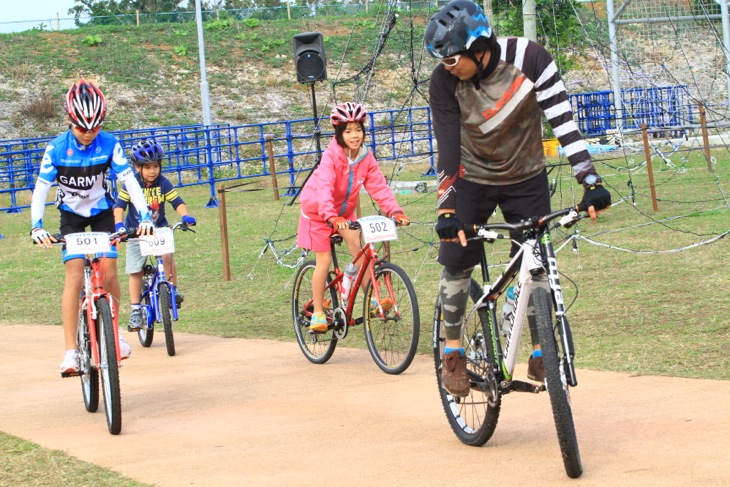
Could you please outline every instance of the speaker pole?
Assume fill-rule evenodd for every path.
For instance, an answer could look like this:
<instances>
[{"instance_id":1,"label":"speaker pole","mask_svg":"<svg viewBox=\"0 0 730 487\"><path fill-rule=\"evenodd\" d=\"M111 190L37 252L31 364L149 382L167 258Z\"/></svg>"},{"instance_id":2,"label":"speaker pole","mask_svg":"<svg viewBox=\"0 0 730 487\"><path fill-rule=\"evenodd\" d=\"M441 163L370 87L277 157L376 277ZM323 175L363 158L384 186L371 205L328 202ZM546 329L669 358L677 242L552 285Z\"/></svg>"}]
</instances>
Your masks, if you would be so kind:
<instances>
[{"instance_id":1,"label":"speaker pole","mask_svg":"<svg viewBox=\"0 0 730 487\"><path fill-rule=\"evenodd\" d=\"M317 159L301 186L297 188L289 205L294 203L314 171L319 165L321 158L321 147L320 143L321 131L317 111L315 87L315 82L327 80L326 63L322 34L318 32L305 32L294 36L293 41L295 65L297 73L297 81L301 83L310 83L311 91L314 125L314 136L316 147Z\"/></svg>"},{"instance_id":2,"label":"speaker pole","mask_svg":"<svg viewBox=\"0 0 730 487\"><path fill-rule=\"evenodd\" d=\"M320 141L321 137L321 128L319 122L316 101L315 82L311 82L311 93L313 114L314 126L314 136L317 155L317 159L314 165L307 175L301 186L296 191L292 199L288 204L289 207L294 203L314 171L318 166L321 160L321 145Z\"/></svg>"},{"instance_id":3,"label":"speaker pole","mask_svg":"<svg viewBox=\"0 0 730 487\"><path fill-rule=\"evenodd\" d=\"M320 145L321 130L318 117L316 99L315 87L315 83L311 83L311 89L312 103L314 123L314 135L317 154L317 161L314 167L318 166L321 158L321 143Z\"/></svg>"}]
</instances>

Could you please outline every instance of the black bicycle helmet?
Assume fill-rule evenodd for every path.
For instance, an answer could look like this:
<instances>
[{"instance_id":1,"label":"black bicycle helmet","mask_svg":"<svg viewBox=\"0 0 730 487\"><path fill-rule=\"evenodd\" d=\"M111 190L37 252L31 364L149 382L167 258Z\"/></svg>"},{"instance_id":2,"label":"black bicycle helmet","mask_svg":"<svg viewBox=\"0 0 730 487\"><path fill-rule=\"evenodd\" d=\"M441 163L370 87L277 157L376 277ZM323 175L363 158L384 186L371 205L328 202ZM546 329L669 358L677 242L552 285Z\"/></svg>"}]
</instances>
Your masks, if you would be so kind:
<instances>
[{"instance_id":1,"label":"black bicycle helmet","mask_svg":"<svg viewBox=\"0 0 730 487\"><path fill-rule=\"evenodd\" d=\"M428 51L433 57L441 59L469 50L477 39L491 40L493 34L493 30L484 12L480 6L468 0L455 0L444 6L431 17L425 31L425 44Z\"/></svg>"},{"instance_id":2,"label":"black bicycle helmet","mask_svg":"<svg viewBox=\"0 0 730 487\"><path fill-rule=\"evenodd\" d=\"M157 162L160 162L164 156L165 152L161 145L152 138L146 139L136 143L132 146L130 159L135 165L140 165Z\"/></svg>"}]
</instances>

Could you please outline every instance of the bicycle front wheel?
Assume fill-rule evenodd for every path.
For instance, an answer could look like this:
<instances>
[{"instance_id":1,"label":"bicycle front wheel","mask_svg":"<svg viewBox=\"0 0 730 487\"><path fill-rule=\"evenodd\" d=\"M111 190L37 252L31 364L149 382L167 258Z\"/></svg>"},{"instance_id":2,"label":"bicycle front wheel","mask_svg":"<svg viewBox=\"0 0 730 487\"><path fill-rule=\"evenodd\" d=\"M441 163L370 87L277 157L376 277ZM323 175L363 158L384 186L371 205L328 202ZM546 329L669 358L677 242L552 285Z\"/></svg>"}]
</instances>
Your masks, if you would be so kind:
<instances>
[{"instance_id":1,"label":"bicycle front wheel","mask_svg":"<svg viewBox=\"0 0 730 487\"><path fill-rule=\"evenodd\" d=\"M169 356L174 356L176 352L175 348L172 324L171 311L171 296L169 287L163 283L158 286L159 298L159 305L164 331L167 352Z\"/></svg>"},{"instance_id":2,"label":"bicycle front wheel","mask_svg":"<svg viewBox=\"0 0 730 487\"><path fill-rule=\"evenodd\" d=\"M150 347L153 341L154 333L154 316L150 317L150 314L154 314L154 309L152 305L151 292L149 292L145 282L142 292L142 305L141 307L143 323L143 327L137 331L138 339L140 343L143 347Z\"/></svg>"},{"instance_id":3,"label":"bicycle front wheel","mask_svg":"<svg viewBox=\"0 0 730 487\"><path fill-rule=\"evenodd\" d=\"M465 397L451 396L443 387L441 376L442 360L446 338L442 315L442 306L439 298L435 307L434 323L434 355L438 389L447 418L452 429L461 442L471 446L482 446L492 437L497 425L501 407L501 396L499 392L495 375L496 362L489 324L489 315L486 309L482 308L471 314L462 327L462 343L467 359L467 372L471 385L469 395ZM481 287L472 279L470 289L471 301L478 301L482 293Z\"/></svg>"},{"instance_id":4,"label":"bicycle front wheel","mask_svg":"<svg viewBox=\"0 0 730 487\"><path fill-rule=\"evenodd\" d=\"M97 333L99 343L101 380L103 388L105 412L108 429L111 434L116 435L120 433L122 423L121 400L114 327L110 305L105 296L96 300L99 313Z\"/></svg>"},{"instance_id":5,"label":"bicycle front wheel","mask_svg":"<svg viewBox=\"0 0 730 487\"><path fill-rule=\"evenodd\" d=\"M535 286L532 292L538 335L542 351L546 385L549 394L560 447L567 475L572 478L578 478L583 471L578 446L570 401L570 394L565 371L560 360L556 336L552 318L552 304L550 295L546 289Z\"/></svg>"},{"instance_id":6,"label":"bicycle front wheel","mask_svg":"<svg viewBox=\"0 0 730 487\"><path fill-rule=\"evenodd\" d=\"M310 321L313 310L312 299L312 278L315 267L315 261L311 260L303 263L298 270L294 281L292 295L292 314L294 330L301 350L307 359L313 363L320 364L326 363L331 357L337 345L337 338L332 327L326 333L314 332L309 329ZM325 292L325 313L331 316L331 310L339 306L338 296L335 288L327 288ZM327 283L332 280L328 276Z\"/></svg>"},{"instance_id":7,"label":"bicycle front wheel","mask_svg":"<svg viewBox=\"0 0 730 487\"><path fill-rule=\"evenodd\" d=\"M369 351L373 359L380 369L389 374L400 374L408 368L416 354L420 333L420 318L417 297L412 283L404 270L393 263L384 263L375 269L375 282L369 283L365 293L363 316L365 335ZM374 290L377 286L381 302L377 302ZM382 317L379 309L370 304L379 304L383 311Z\"/></svg>"},{"instance_id":8,"label":"bicycle front wheel","mask_svg":"<svg viewBox=\"0 0 730 487\"><path fill-rule=\"evenodd\" d=\"M99 398L99 386L98 371L93 365L92 351L91 342L89 334L89 326L85 309L81 308L79 314L77 333L77 346L79 354L81 388L85 407L88 412L95 412L98 410ZM82 292L82 301L83 299L83 290Z\"/></svg>"}]
</instances>

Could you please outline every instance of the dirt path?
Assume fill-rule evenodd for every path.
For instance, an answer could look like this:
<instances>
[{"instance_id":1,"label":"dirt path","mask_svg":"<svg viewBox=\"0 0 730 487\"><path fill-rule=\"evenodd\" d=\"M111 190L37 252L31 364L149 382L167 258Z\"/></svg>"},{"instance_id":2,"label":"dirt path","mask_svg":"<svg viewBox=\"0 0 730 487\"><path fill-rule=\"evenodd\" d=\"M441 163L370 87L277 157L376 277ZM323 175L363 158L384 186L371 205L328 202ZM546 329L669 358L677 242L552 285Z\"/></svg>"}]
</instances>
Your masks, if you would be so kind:
<instances>
[{"instance_id":1,"label":"dirt path","mask_svg":"<svg viewBox=\"0 0 730 487\"><path fill-rule=\"evenodd\" d=\"M645 486L730 485L730 382L644 377L580 370L573 400L576 426L585 472L579 480L571 480L564 474L547 395L512 394L504 399L499 426L488 446L477 448L462 445L450 430L439 401L430 356L418 356L407 372L394 378L379 371L366 351L338 348L328 364L316 367L304 359L296 344L176 334L178 356L167 357L160 335L149 350L130 340L135 350L121 371L124 427L120 436L108 435L102 410L92 415L84 411L78 379L61 379L55 371L61 355L61 329L56 327L4 325L0 340L2 363L0 376L0 430L114 470L135 479L162 486L222 486L245 485L290 486L359 485L409 486L470 484L503 482L507 485ZM442 465L454 465L457 475L448 475Z\"/></svg>"}]
</instances>

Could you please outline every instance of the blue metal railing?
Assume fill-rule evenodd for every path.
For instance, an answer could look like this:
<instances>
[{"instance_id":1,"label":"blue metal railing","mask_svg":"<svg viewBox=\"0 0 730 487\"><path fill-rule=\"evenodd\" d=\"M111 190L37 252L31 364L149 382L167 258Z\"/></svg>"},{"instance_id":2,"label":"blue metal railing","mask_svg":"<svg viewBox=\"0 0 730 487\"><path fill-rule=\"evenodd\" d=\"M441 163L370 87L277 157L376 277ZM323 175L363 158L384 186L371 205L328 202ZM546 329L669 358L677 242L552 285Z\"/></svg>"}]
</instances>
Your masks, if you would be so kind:
<instances>
[{"instance_id":1,"label":"blue metal railing","mask_svg":"<svg viewBox=\"0 0 730 487\"><path fill-rule=\"evenodd\" d=\"M217 204L215 186L216 182L271 176L271 161L276 165L278 175L287 175L288 186L280 189L288 194L295 192L300 172L305 173L315 165L318 156L314 139L314 119L304 119L233 126L226 124L173 126L113 132L125 148L144 138L155 137L167 151L163 171L176 187L207 184L210 190L210 207ZM436 151L433 137L430 107L426 106L397 110L386 110L369 113L367 144L378 160L387 161L417 158L430 161L427 175L434 176L436 172L434 158ZM46 145L54 137L0 141L0 211L16 212L29 206L31 192ZM678 126L692 122L692 102L685 86L624 90L624 128L639 128L642 122L652 127ZM569 96L581 131L587 136L603 135L617 126L611 91L599 91ZM324 119L321 141L324 150L332 135L330 124Z\"/></svg>"},{"instance_id":2,"label":"blue metal railing","mask_svg":"<svg viewBox=\"0 0 730 487\"><path fill-rule=\"evenodd\" d=\"M622 90L622 113L623 129L639 129L643 123L650 127L666 127L688 125L694 123L694 103L686 85L664 87L636 88ZM586 136L603 135L617 128L617 119L613 91L604 90L595 92L568 95L581 132Z\"/></svg>"},{"instance_id":3,"label":"blue metal railing","mask_svg":"<svg viewBox=\"0 0 730 487\"><path fill-rule=\"evenodd\" d=\"M314 141L314 119L305 119L234 126L226 124L165 127L112 132L126 149L136 142L152 136L167 150L162 170L176 187L207 184L210 189L210 206L217 205L215 187L217 182L271 175L271 161L276 164L278 175L288 175L289 186L281 189L291 193L296 187L298 175L314 166L318 156ZM377 160L385 161L416 157L427 158L432 168L434 164L429 106L408 109L369 112L368 143ZM0 141L0 211L13 212L29 207L30 197L46 145L54 136L38 138ZM327 144L333 133L325 131L320 135ZM269 151L274 160L269 160ZM328 122L323 125L329 128Z\"/></svg>"}]
</instances>

